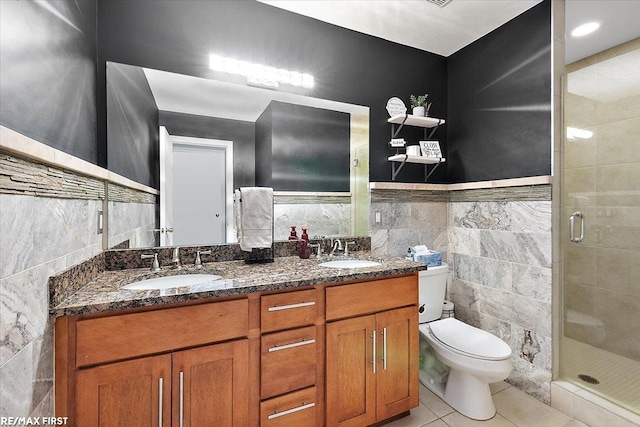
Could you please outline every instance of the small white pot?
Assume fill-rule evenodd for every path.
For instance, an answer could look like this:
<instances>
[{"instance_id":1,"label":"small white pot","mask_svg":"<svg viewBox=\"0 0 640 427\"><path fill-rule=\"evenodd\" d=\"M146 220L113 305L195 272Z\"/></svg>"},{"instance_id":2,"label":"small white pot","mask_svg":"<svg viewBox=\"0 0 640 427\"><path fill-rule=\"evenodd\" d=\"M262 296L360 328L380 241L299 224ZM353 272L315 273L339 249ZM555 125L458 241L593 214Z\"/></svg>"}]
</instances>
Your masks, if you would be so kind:
<instances>
[{"instance_id":1,"label":"small white pot","mask_svg":"<svg viewBox=\"0 0 640 427\"><path fill-rule=\"evenodd\" d=\"M413 115L418 116L424 117L425 115L425 108L424 106L421 106L417 107L413 107L412 111L413 113Z\"/></svg>"}]
</instances>

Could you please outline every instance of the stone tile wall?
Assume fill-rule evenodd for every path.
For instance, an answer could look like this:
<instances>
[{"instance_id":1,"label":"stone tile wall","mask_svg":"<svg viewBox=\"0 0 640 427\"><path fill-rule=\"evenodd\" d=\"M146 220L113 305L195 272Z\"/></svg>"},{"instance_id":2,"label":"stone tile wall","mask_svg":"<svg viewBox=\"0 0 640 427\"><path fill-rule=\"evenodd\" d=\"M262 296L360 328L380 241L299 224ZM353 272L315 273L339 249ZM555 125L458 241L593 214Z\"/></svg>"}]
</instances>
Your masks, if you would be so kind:
<instances>
[{"instance_id":1,"label":"stone tile wall","mask_svg":"<svg viewBox=\"0 0 640 427\"><path fill-rule=\"evenodd\" d=\"M318 236L346 236L351 235L351 204L342 202L338 203L321 203L316 202L302 203L279 203L276 199L276 204L274 204L274 240L286 240L290 234L291 226L295 224L298 237L302 235L302 227L308 228L309 237Z\"/></svg>"},{"instance_id":2,"label":"stone tile wall","mask_svg":"<svg viewBox=\"0 0 640 427\"><path fill-rule=\"evenodd\" d=\"M541 201L453 202L449 208L449 255L450 271L449 298L455 305L456 317L472 325L493 333L509 343L513 351L513 371L507 381L544 402L549 403L550 393L552 343L551 339L552 321L551 301L552 279L551 200Z\"/></svg>"},{"instance_id":3,"label":"stone tile wall","mask_svg":"<svg viewBox=\"0 0 640 427\"><path fill-rule=\"evenodd\" d=\"M12 194L0 194L0 308L0 401L0 416L27 416L34 414L53 415L53 321L48 317L49 297L47 283L50 276L97 254L102 251L102 235L97 233L97 214L102 208L102 200L68 199L58 196L54 198Z\"/></svg>"},{"instance_id":4,"label":"stone tile wall","mask_svg":"<svg viewBox=\"0 0 640 427\"><path fill-rule=\"evenodd\" d=\"M385 255L405 256L408 248L421 244L443 253L443 260L447 261L448 241L447 226L448 194L444 192L433 192L394 190L373 190L371 194L370 217L369 221L372 251ZM380 215L380 222L376 224L376 214Z\"/></svg>"},{"instance_id":5,"label":"stone tile wall","mask_svg":"<svg viewBox=\"0 0 640 427\"><path fill-rule=\"evenodd\" d=\"M443 253L443 258L450 266L447 297L455 304L457 317L470 324L493 333L505 340L513 350L514 369L508 381L548 404L551 377L552 333L551 299L552 283L552 254L550 185L529 187L443 192L375 190L371 194L370 225L373 252L390 255L403 255L409 246L424 244ZM381 223L375 223L376 212L380 213Z\"/></svg>"},{"instance_id":6,"label":"stone tile wall","mask_svg":"<svg viewBox=\"0 0 640 427\"><path fill-rule=\"evenodd\" d=\"M0 417L53 416L54 356L54 322L49 316L49 277L100 254L102 250L102 233L98 233L98 212L103 210L105 191L104 181L30 161L7 153L0 153L0 382ZM155 221L155 196L137 194L121 187L110 206L116 214L111 216L122 220L113 227L116 239L123 237L138 239L148 238L148 233L139 233L138 228L148 229L149 223Z\"/></svg>"}]
</instances>

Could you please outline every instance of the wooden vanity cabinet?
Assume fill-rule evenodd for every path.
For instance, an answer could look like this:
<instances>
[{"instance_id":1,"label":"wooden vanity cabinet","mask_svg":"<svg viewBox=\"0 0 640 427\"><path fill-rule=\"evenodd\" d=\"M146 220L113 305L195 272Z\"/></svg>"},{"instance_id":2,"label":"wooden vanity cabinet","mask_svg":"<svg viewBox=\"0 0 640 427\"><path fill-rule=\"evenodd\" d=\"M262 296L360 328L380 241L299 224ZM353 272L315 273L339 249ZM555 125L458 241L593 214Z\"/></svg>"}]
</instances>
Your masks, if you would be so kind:
<instances>
[{"instance_id":1,"label":"wooden vanity cabinet","mask_svg":"<svg viewBox=\"0 0 640 427\"><path fill-rule=\"evenodd\" d=\"M418 405L418 280L415 274L366 282L316 285L312 288L270 293L254 293L238 299L160 308L131 310L121 312L63 317L56 319L56 415L69 417L69 425L80 427L110 426L163 427L240 426L280 427L365 426L385 421Z\"/></svg>"},{"instance_id":2,"label":"wooden vanity cabinet","mask_svg":"<svg viewBox=\"0 0 640 427\"><path fill-rule=\"evenodd\" d=\"M250 391L248 321L248 305L246 299L87 318L80 316L58 319L56 326L56 411L59 416L69 416L70 424L79 427L137 426L146 427L232 426L243 427L249 425L249 395ZM219 327L228 323L230 327Z\"/></svg>"},{"instance_id":3,"label":"wooden vanity cabinet","mask_svg":"<svg viewBox=\"0 0 640 427\"><path fill-rule=\"evenodd\" d=\"M76 383L75 388L79 391L75 397L75 418L72 418L71 425L80 426L121 426L125 425L148 426L171 426L171 356L167 355L148 357L122 362L117 362L80 371L76 374Z\"/></svg>"},{"instance_id":4,"label":"wooden vanity cabinet","mask_svg":"<svg viewBox=\"0 0 640 427\"><path fill-rule=\"evenodd\" d=\"M365 426L380 422L408 411L418 405L419 392L418 387L418 282L415 275L349 285L330 287L326 288L326 426Z\"/></svg>"},{"instance_id":5,"label":"wooden vanity cabinet","mask_svg":"<svg viewBox=\"0 0 640 427\"><path fill-rule=\"evenodd\" d=\"M321 302L324 288L316 288L261 296L261 340L260 423L262 427L282 426L315 427L323 425L323 362L324 356L322 307Z\"/></svg>"},{"instance_id":6,"label":"wooden vanity cabinet","mask_svg":"<svg viewBox=\"0 0 640 427\"><path fill-rule=\"evenodd\" d=\"M122 426L126 425L145 426L235 426L242 427L247 425L249 383L247 374L248 352L247 340L238 340L227 343L213 345L162 355L112 363L78 371L76 375L76 426Z\"/></svg>"}]
</instances>

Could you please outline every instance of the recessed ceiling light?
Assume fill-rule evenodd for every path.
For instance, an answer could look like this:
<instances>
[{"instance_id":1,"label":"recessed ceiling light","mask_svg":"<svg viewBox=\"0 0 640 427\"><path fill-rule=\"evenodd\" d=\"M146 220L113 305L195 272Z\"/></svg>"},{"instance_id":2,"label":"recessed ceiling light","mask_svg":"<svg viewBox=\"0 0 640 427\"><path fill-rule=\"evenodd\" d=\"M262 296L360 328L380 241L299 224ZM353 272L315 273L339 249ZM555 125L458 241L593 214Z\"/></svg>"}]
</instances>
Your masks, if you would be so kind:
<instances>
[{"instance_id":1,"label":"recessed ceiling light","mask_svg":"<svg viewBox=\"0 0 640 427\"><path fill-rule=\"evenodd\" d=\"M571 33L572 36L577 37L583 36L591 33L597 30L600 26L600 24L596 22L590 22L592 23L587 23L579 26L574 29Z\"/></svg>"}]
</instances>

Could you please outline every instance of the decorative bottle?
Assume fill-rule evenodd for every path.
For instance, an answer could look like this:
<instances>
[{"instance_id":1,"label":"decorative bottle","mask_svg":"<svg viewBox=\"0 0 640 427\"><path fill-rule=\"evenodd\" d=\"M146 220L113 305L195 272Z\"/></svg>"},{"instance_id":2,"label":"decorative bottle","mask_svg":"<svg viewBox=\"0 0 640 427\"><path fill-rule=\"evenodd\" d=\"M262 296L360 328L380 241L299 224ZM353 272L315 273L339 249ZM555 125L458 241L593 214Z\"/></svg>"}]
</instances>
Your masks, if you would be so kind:
<instances>
[{"instance_id":1,"label":"decorative bottle","mask_svg":"<svg viewBox=\"0 0 640 427\"><path fill-rule=\"evenodd\" d=\"M291 230L290 234L288 238L288 240L298 240L298 237L296 231L296 226L291 226Z\"/></svg>"}]
</instances>

